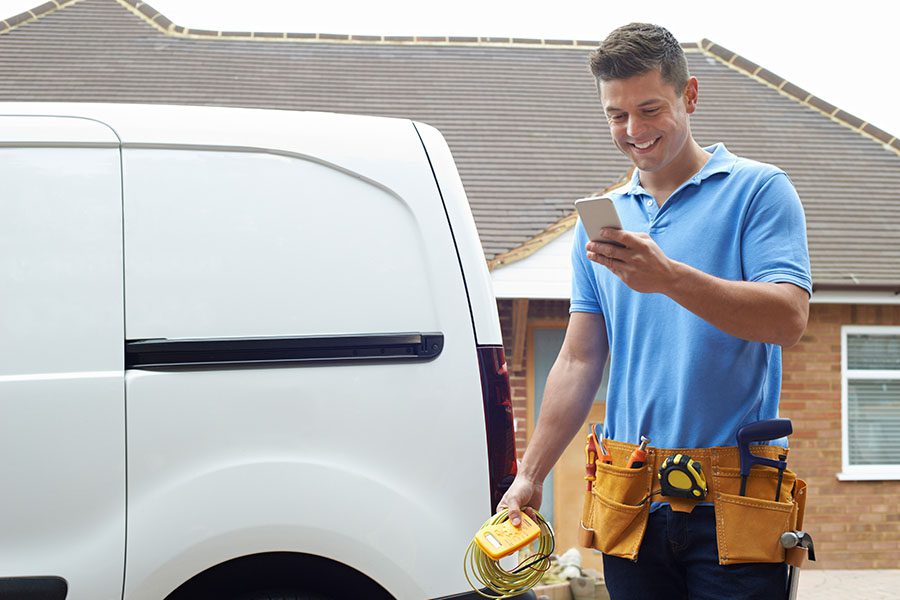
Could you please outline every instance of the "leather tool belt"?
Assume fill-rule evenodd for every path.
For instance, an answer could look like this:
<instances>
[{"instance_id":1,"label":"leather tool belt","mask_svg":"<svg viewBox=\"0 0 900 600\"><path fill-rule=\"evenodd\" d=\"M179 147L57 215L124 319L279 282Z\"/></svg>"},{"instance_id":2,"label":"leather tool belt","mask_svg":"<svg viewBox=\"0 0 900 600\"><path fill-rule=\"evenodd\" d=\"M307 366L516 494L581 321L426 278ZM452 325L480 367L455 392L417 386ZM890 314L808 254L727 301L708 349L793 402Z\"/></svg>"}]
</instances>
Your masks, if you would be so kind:
<instances>
[{"instance_id":1,"label":"leather tool belt","mask_svg":"<svg viewBox=\"0 0 900 600\"><path fill-rule=\"evenodd\" d=\"M785 562L785 551L780 542L781 533L802 528L807 485L788 469L783 472L779 500L775 501L779 473L776 468L756 465L750 471L744 496L739 495L741 483L738 447L689 448L671 449L648 447L646 465L633 470L625 467L636 445L607 440L603 442L612 458L612 464L602 463L598 455L594 465L585 465L590 489L585 492L579 540L582 546L599 550L606 554L636 560L646 528L652 502L668 502L674 511L689 512L700 502L712 503L715 511L719 564ZM681 453L701 463L708 489L705 499L698 500L660 495L659 469L665 458ZM773 459L788 453L787 449L777 446L753 445L753 454Z\"/></svg>"}]
</instances>

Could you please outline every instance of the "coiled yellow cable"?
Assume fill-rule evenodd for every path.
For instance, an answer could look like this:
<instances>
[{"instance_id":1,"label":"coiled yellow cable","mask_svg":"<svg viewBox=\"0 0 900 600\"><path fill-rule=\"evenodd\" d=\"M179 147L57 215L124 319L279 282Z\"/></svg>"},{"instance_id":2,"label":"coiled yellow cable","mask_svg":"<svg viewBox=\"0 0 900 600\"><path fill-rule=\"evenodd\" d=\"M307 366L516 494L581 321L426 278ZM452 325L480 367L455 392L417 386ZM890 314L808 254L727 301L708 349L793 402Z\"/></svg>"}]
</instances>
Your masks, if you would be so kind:
<instances>
[{"instance_id":1,"label":"coiled yellow cable","mask_svg":"<svg viewBox=\"0 0 900 600\"><path fill-rule=\"evenodd\" d=\"M540 581L541 575L551 567L550 558L555 548L555 540L553 530L541 514L534 510L535 521L541 529L539 537L532 545L537 544L536 551L522 561L510 571L503 569L499 562L492 559L481 549L473 538L464 556L464 573L469 584L479 595L496 600L510 598L528 591ZM481 528L505 522L508 518L508 509L503 509L484 523ZM480 584L481 590L473 581L473 577Z\"/></svg>"}]
</instances>

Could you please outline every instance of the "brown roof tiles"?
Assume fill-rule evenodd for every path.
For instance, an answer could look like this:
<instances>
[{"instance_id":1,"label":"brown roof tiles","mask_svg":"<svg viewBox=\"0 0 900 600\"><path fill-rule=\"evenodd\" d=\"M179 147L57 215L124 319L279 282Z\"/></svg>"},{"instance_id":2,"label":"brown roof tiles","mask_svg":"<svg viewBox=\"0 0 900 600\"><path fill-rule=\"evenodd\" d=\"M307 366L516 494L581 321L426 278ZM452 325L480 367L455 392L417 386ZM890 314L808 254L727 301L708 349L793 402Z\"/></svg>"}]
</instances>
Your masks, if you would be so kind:
<instances>
[{"instance_id":1,"label":"brown roof tiles","mask_svg":"<svg viewBox=\"0 0 900 600\"><path fill-rule=\"evenodd\" d=\"M487 258L505 262L522 257L570 224L573 200L617 181L631 166L612 146L588 67L589 48L597 42L464 37L354 36L335 34L222 32L184 29L137 0L124 0L130 8L114 0L56 0L65 10L41 7L0 24L0 100L136 102L238 106L356 113L410 118L433 124L442 131L454 154L473 211ZM737 154L778 165L792 177L806 208L814 282L821 287L900 286L900 141L707 39L698 44L685 44L691 71L701 80L701 107L692 118L693 134L702 145L723 141Z\"/></svg>"}]
</instances>

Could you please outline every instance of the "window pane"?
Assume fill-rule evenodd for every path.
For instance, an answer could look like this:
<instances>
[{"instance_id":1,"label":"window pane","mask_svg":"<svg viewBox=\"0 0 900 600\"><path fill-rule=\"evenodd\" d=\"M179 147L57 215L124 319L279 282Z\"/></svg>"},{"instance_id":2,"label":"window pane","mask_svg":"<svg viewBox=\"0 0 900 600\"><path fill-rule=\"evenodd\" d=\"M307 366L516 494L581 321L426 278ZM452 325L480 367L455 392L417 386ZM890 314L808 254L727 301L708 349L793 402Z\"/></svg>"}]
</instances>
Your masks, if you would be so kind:
<instances>
[{"instance_id":1,"label":"window pane","mask_svg":"<svg viewBox=\"0 0 900 600\"><path fill-rule=\"evenodd\" d=\"M900 335L882 335L852 334L847 336L848 356L848 369L857 369L878 370L885 369L900 369Z\"/></svg>"},{"instance_id":2,"label":"window pane","mask_svg":"<svg viewBox=\"0 0 900 600\"><path fill-rule=\"evenodd\" d=\"M900 465L900 380L848 380L848 389L849 465L885 465L889 464Z\"/></svg>"}]
</instances>

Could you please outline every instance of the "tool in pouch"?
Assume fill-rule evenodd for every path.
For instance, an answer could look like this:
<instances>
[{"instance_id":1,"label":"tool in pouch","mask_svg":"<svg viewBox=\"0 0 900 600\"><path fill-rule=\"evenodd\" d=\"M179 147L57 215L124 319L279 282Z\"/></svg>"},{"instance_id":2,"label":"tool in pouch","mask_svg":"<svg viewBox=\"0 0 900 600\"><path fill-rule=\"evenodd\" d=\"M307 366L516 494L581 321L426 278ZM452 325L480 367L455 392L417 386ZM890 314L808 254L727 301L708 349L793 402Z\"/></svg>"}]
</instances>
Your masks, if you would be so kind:
<instances>
[{"instance_id":1,"label":"tool in pouch","mask_svg":"<svg viewBox=\"0 0 900 600\"><path fill-rule=\"evenodd\" d=\"M661 495L701 500L705 498L707 493L707 482L700 463L683 454L678 454L667 457L663 462L658 473L658 477L661 487Z\"/></svg>"},{"instance_id":2,"label":"tool in pouch","mask_svg":"<svg viewBox=\"0 0 900 600\"><path fill-rule=\"evenodd\" d=\"M585 448L585 456L586 460L585 469L586 473L584 478L587 482L586 491L590 493L593 483L596 479L597 460L605 464L612 464L612 458L602 442L602 433L598 438L596 431L596 426L590 423Z\"/></svg>"},{"instance_id":3,"label":"tool in pouch","mask_svg":"<svg viewBox=\"0 0 900 600\"><path fill-rule=\"evenodd\" d=\"M539 583L542 575L551 566L550 558L555 548L555 540L552 528L538 511L534 511L534 518L522 511L520 527L512 526L507 509L503 509L486 521L474 536L464 556L464 574L471 588L482 597L496 599L512 598L526 592ZM499 560L535 543L537 548L510 570L504 569Z\"/></svg>"},{"instance_id":4,"label":"tool in pouch","mask_svg":"<svg viewBox=\"0 0 900 600\"><path fill-rule=\"evenodd\" d=\"M775 501L780 500L780 490L783 473L786 468L786 455L779 455L779 460L773 460L753 454L750 449L750 442L762 442L780 439L792 434L792 424L790 419L779 418L760 421L743 426L738 430L736 438L739 451L741 484L739 496L746 496L747 479L754 465L768 466L778 469L779 473L778 485L776 492Z\"/></svg>"},{"instance_id":5,"label":"tool in pouch","mask_svg":"<svg viewBox=\"0 0 900 600\"><path fill-rule=\"evenodd\" d=\"M788 565L787 594L787 600L796 600L799 581L799 570L807 557L812 561L816 560L812 537L804 531L797 530L785 532L780 538L780 542L786 551L786 561Z\"/></svg>"}]
</instances>

